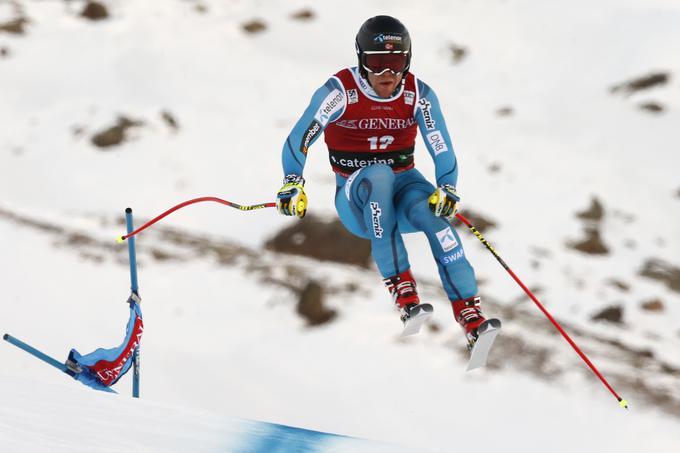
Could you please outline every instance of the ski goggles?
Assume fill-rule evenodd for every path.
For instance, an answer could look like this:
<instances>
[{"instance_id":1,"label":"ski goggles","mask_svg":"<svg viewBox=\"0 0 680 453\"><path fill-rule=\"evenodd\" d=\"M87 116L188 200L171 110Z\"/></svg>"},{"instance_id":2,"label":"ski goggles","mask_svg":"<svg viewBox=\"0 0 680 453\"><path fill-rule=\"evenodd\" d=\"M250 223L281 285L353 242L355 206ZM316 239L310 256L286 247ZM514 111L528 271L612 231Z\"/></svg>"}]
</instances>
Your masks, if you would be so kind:
<instances>
[{"instance_id":1,"label":"ski goggles","mask_svg":"<svg viewBox=\"0 0 680 453\"><path fill-rule=\"evenodd\" d=\"M405 71L409 62L409 58L408 51L403 52L401 51L394 52L390 51L364 51L361 58L362 66L365 70L376 75L380 75L388 71L390 71L397 75Z\"/></svg>"}]
</instances>

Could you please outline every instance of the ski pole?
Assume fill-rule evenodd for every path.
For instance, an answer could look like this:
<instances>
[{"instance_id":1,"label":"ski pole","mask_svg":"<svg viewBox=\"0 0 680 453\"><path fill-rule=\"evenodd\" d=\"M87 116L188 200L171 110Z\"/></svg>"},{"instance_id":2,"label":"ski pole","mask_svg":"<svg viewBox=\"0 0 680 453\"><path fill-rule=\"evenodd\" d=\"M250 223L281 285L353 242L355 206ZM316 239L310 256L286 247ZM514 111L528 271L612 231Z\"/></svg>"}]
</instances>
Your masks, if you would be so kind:
<instances>
[{"instance_id":1,"label":"ski pole","mask_svg":"<svg viewBox=\"0 0 680 453\"><path fill-rule=\"evenodd\" d=\"M602 382L605 386L618 400L620 407L628 409L628 405L627 401L621 398L595 366L582 351L560 325L510 268L496 251L482 235L472 224L469 220L460 213L456 213L456 217L469 228L471 232L475 235L494 256L502 266L518 284L537 306L560 333Z\"/></svg>"},{"instance_id":2,"label":"ski pole","mask_svg":"<svg viewBox=\"0 0 680 453\"><path fill-rule=\"evenodd\" d=\"M169 209L135 230L117 238L117 242L121 243L125 240L136 235L140 232L151 226L170 214L180 209L192 204L211 201L219 203L244 211L250 211L277 206L275 202L250 205L241 205L215 197L200 197L183 202Z\"/></svg>"}]
</instances>

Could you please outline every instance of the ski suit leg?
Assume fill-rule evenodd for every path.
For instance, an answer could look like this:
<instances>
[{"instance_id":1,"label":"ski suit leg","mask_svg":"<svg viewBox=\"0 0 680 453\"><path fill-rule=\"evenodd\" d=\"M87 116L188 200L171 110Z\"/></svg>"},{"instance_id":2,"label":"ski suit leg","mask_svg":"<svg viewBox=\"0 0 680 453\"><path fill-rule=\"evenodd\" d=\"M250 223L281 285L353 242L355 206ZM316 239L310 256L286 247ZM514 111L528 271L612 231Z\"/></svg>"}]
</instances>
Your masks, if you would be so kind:
<instances>
[{"instance_id":1,"label":"ski suit leg","mask_svg":"<svg viewBox=\"0 0 680 453\"><path fill-rule=\"evenodd\" d=\"M444 219L433 214L428 205L428 197L436 189L415 169L396 175L395 192L395 202L399 228L403 233L418 231L424 232L429 242L433 256L437 264L443 287L450 300L458 300L476 296L478 290L474 271L466 257L459 237L453 226Z\"/></svg>"},{"instance_id":2,"label":"ski suit leg","mask_svg":"<svg viewBox=\"0 0 680 453\"><path fill-rule=\"evenodd\" d=\"M394 193L395 175L389 166L382 164L376 164L364 168L354 173L338 186L335 199L336 207L340 219L343 224L351 233L371 241L371 250L373 258L384 279L398 274L406 270L410 267L406 250L397 223L396 212L393 201Z\"/></svg>"}]
</instances>

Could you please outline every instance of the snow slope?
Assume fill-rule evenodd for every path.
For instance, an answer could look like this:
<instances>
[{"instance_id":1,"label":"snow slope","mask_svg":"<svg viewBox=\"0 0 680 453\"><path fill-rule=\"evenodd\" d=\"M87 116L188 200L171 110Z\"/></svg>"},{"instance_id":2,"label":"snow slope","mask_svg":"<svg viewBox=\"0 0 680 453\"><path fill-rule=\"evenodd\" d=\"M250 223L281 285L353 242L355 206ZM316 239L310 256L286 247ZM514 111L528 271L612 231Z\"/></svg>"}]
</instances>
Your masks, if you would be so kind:
<instances>
[{"instance_id":1,"label":"snow slope","mask_svg":"<svg viewBox=\"0 0 680 453\"><path fill-rule=\"evenodd\" d=\"M13 422L3 437L3 451L95 452L104 451L180 451L203 452L226 451L240 453L265 452L344 452L387 453L411 451L392 444L381 443L273 424L230 418L199 410L193 410L166 404L112 397L98 393L84 393L78 388L53 383L47 384L21 379L0 378L3 387L25 388L28 381L36 390L15 392L7 402L14 409L6 415ZM35 428L36 424L41 427L38 433Z\"/></svg>"},{"instance_id":2,"label":"snow slope","mask_svg":"<svg viewBox=\"0 0 680 453\"><path fill-rule=\"evenodd\" d=\"M506 343L492 359L496 368L465 374L462 338L449 314L424 238L411 234L407 240L414 270L435 310L435 322L442 328L406 341L397 339L399 325L376 273L262 251L264 240L291 222L269 210L243 213L214 205L194 206L172 215L163 224L233 250L233 261L173 243L154 230L139 237L140 281L146 327L143 345L142 401L108 398L79 385L7 344L0 345L0 443L10 451L118 451L137 444L142 451L226 451L236 418L259 420L438 451L485 447L505 451L675 451L680 443L680 296L669 287L638 275L646 259L658 258L678 266L680 211L677 149L680 99L678 80L626 97L609 93L611 86L656 70L679 74L680 6L666 1L444 2L327 2L179 1L159 2L107 2L112 18L94 23L76 16L84 2L0 2L0 24L23 14L29 19L24 36L0 33L0 87L0 263L2 288L0 328L62 359L72 346L82 351L117 344L123 333L128 283L125 249L114 245L124 207L132 206L139 221L195 195L216 195L241 203L269 202L280 184L279 149L314 89L339 68L354 63L353 37L364 18L386 12L404 20L414 38L413 71L436 89L444 108L460 162L463 205L496 221L498 227L482 232L560 321L578 333L576 338L633 407L626 413L560 338L550 334L538 312L473 237L460 230L492 313L503 314ZM328 325L310 330L295 313L295 293L263 280L267 273L282 279L316 278L337 290L326 297L340 317ZM306 174L311 212L333 217L334 182L321 143L311 149ZM574 214L587 208L593 195L606 207L599 226L610 255L586 255L564 245L582 237L584 222ZM122 146L99 150L89 140L122 114L144 122ZM593 323L590 316L613 303L625 308L624 325ZM245 34L240 25L257 17L268 26L261 34ZM657 116L638 109L639 102L658 101L667 109ZM415 157L425 174L432 174L431 162L419 143ZM451 63L450 44L463 45L469 52L459 64ZM317 14L311 21L295 21L289 16L307 6ZM640 309L642 301L663 300L662 314ZM170 111L180 126L175 131L162 120L161 112ZM546 356L543 368L529 366L537 351ZM628 291L608 283L612 278L627 284ZM509 117L495 113L504 106L514 109ZM178 256L160 260L154 249ZM356 293L343 289L350 282L358 284Z\"/></svg>"}]
</instances>

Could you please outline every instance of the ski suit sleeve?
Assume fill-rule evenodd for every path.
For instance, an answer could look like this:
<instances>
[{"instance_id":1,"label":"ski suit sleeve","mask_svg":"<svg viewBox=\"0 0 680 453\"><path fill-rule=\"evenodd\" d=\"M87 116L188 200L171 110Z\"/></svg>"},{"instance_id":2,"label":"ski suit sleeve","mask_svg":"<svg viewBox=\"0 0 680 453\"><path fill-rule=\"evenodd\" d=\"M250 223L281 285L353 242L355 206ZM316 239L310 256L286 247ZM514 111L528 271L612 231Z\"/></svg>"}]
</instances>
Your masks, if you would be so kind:
<instances>
[{"instance_id":1,"label":"ski suit sleeve","mask_svg":"<svg viewBox=\"0 0 680 453\"><path fill-rule=\"evenodd\" d=\"M337 77L332 76L323 86L316 90L307 108L290 133L283 147L282 156L282 163L284 176L292 174L301 176L305 165L308 148L316 141L328 124L340 118L344 112L346 106L345 91L343 85Z\"/></svg>"},{"instance_id":2,"label":"ski suit sleeve","mask_svg":"<svg viewBox=\"0 0 680 453\"><path fill-rule=\"evenodd\" d=\"M423 139L435 165L436 181L437 185L448 184L456 186L458 175L458 168L457 161L437 96L429 86L417 79L418 97L418 103L416 107L415 117Z\"/></svg>"}]
</instances>

